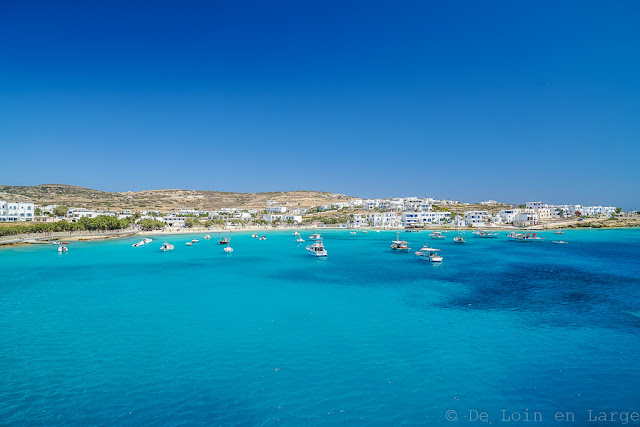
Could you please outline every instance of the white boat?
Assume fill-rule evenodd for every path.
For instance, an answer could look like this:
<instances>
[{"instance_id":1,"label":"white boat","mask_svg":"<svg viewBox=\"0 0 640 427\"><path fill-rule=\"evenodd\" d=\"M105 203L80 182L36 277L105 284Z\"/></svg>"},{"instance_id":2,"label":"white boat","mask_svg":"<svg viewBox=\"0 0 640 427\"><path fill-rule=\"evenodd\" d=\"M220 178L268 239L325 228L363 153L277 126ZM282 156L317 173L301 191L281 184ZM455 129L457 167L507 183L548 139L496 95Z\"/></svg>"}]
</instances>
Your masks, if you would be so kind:
<instances>
[{"instance_id":1,"label":"white boat","mask_svg":"<svg viewBox=\"0 0 640 427\"><path fill-rule=\"evenodd\" d=\"M493 233L485 230L477 229L473 231L473 233L474 237L489 238L497 238L499 233L495 232Z\"/></svg>"},{"instance_id":2,"label":"white boat","mask_svg":"<svg viewBox=\"0 0 640 427\"><path fill-rule=\"evenodd\" d=\"M258 235L254 233L254 234L251 235L252 238L258 238L259 236Z\"/></svg>"},{"instance_id":3,"label":"white boat","mask_svg":"<svg viewBox=\"0 0 640 427\"><path fill-rule=\"evenodd\" d=\"M416 257L420 259L427 260L431 262L442 262L443 257L437 253L441 251L439 249L431 248L425 245L421 250L415 253Z\"/></svg>"},{"instance_id":4,"label":"white boat","mask_svg":"<svg viewBox=\"0 0 640 427\"><path fill-rule=\"evenodd\" d=\"M219 239L219 243L223 245L228 244L229 244L230 240L230 237L222 237Z\"/></svg>"},{"instance_id":5,"label":"white boat","mask_svg":"<svg viewBox=\"0 0 640 427\"><path fill-rule=\"evenodd\" d=\"M206 240L211 239L211 236L209 235L205 235L204 238Z\"/></svg>"},{"instance_id":6,"label":"white boat","mask_svg":"<svg viewBox=\"0 0 640 427\"><path fill-rule=\"evenodd\" d=\"M310 235L307 237L311 240L321 240L322 238L320 234L315 233Z\"/></svg>"},{"instance_id":7,"label":"white boat","mask_svg":"<svg viewBox=\"0 0 640 427\"><path fill-rule=\"evenodd\" d=\"M357 235L357 231L351 231L350 234L353 235Z\"/></svg>"},{"instance_id":8,"label":"white boat","mask_svg":"<svg viewBox=\"0 0 640 427\"><path fill-rule=\"evenodd\" d=\"M160 249L160 250L164 252L173 250L174 248L174 246L166 242L164 243L163 243Z\"/></svg>"},{"instance_id":9,"label":"white boat","mask_svg":"<svg viewBox=\"0 0 640 427\"><path fill-rule=\"evenodd\" d=\"M316 240L313 244L306 247L307 250L310 255L318 257L325 257L327 256L327 252L323 244L322 240Z\"/></svg>"},{"instance_id":10,"label":"white boat","mask_svg":"<svg viewBox=\"0 0 640 427\"><path fill-rule=\"evenodd\" d=\"M411 249L408 245L409 242L402 240L399 239L399 232L397 232L397 235L396 240L392 241L391 248L394 250L407 251Z\"/></svg>"},{"instance_id":11,"label":"white boat","mask_svg":"<svg viewBox=\"0 0 640 427\"><path fill-rule=\"evenodd\" d=\"M366 230L362 230L363 235L364 234L368 234L368 231Z\"/></svg>"},{"instance_id":12,"label":"white boat","mask_svg":"<svg viewBox=\"0 0 640 427\"><path fill-rule=\"evenodd\" d=\"M377 233L380 233L380 230L376 230Z\"/></svg>"},{"instance_id":13,"label":"white boat","mask_svg":"<svg viewBox=\"0 0 640 427\"><path fill-rule=\"evenodd\" d=\"M554 241L556 240L552 241L552 243L557 244L568 244L568 242L566 241Z\"/></svg>"},{"instance_id":14,"label":"white boat","mask_svg":"<svg viewBox=\"0 0 640 427\"><path fill-rule=\"evenodd\" d=\"M142 241L145 244L151 243L152 241L152 239L150 238L143 238Z\"/></svg>"},{"instance_id":15,"label":"white boat","mask_svg":"<svg viewBox=\"0 0 640 427\"><path fill-rule=\"evenodd\" d=\"M306 241L302 238L302 237L298 237L296 240L296 242L301 243Z\"/></svg>"},{"instance_id":16,"label":"white boat","mask_svg":"<svg viewBox=\"0 0 640 427\"><path fill-rule=\"evenodd\" d=\"M507 236L510 241L529 242L544 242L545 238L537 236L537 233L528 232L526 233L518 233L514 231L508 233Z\"/></svg>"},{"instance_id":17,"label":"white boat","mask_svg":"<svg viewBox=\"0 0 640 427\"><path fill-rule=\"evenodd\" d=\"M189 241L187 243L186 241L186 246L192 246L193 243Z\"/></svg>"},{"instance_id":18,"label":"white boat","mask_svg":"<svg viewBox=\"0 0 640 427\"><path fill-rule=\"evenodd\" d=\"M454 240L455 243L462 243L460 244L466 243L466 241L463 235L460 235L458 227L458 220L456 220L455 225L456 225L455 229L456 233L456 235L453 240ZM457 208L456 210L456 218L457 216Z\"/></svg>"},{"instance_id":19,"label":"white boat","mask_svg":"<svg viewBox=\"0 0 640 427\"><path fill-rule=\"evenodd\" d=\"M261 236L260 236L259 240L266 240L267 238L267 237L263 235Z\"/></svg>"},{"instance_id":20,"label":"white boat","mask_svg":"<svg viewBox=\"0 0 640 427\"><path fill-rule=\"evenodd\" d=\"M225 248L224 246L224 251L227 253L231 253L233 252L233 248L230 246L226 246Z\"/></svg>"},{"instance_id":21,"label":"white boat","mask_svg":"<svg viewBox=\"0 0 640 427\"><path fill-rule=\"evenodd\" d=\"M300 233L297 231L296 231L291 234L295 236L300 236Z\"/></svg>"},{"instance_id":22,"label":"white boat","mask_svg":"<svg viewBox=\"0 0 640 427\"><path fill-rule=\"evenodd\" d=\"M62 245L57 248L57 250L58 252L63 253L68 252L68 250L67 246Z\"/></svg>"},{"instance_id":23,"label":"white boat","mask_svg":"<svg viewBox=\"0 0 640 427\"><path fill-rule=\"evenodd\" d=\"M429 236L433 239L441 240L446 238L446 236L441 233L443 232L437 231L433 231Z\"/></svg>"},{"instance_id":24,"label":"white boat","mask_svg":"<svg viewBox=\"0 0 640 427\"><path fill-rule=\"evenodd\" d=\"M200 241L197 239L192 239L191 243L192 242L193 243L197 243Z\"/></svg>"},{"instance_id":25,"label":"white boat","mask_svg":"<svg viewBox=\"0 0 640 427\"><path fill-rule=\"evenodd\" d=\"M561 235L565 234L564 233L564 230L557 230L559 231L555 231L554 234Z\"/></svg>"},{"instance_id":26,"label":"white boat","mask_svg":"<svg viewBox=\"0 0 640 427\"><path fill-rule=\"evenodd\" d=\"M132 247L138 247L144 245L145 243L144 241L140 241L138 242L137 242L133 244L132 243Z\"/></svg>"}]
</instances>

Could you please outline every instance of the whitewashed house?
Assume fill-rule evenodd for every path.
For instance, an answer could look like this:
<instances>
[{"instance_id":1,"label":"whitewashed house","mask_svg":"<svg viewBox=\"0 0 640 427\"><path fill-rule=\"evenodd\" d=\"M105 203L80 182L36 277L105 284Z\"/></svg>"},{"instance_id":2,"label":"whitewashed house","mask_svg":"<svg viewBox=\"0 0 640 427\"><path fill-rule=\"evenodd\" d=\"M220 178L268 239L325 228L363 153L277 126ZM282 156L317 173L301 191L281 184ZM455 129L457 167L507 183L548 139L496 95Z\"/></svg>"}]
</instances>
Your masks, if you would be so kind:
<instances>
[{"instance_id":1,"label":"whitewashed house","mask_svg":"<svg viewBox=\"0 0 640 427\"><path fill-rule=\"evenodd\" d=\"M464 219L467 225L474 227L483 227L489 218L489 214L488 211L468 211L464 213Z\"/></svg>"},{"instance_id":2,"label":"whitewashed house","mask_svg":"<svg viewBox=\"0 0 640 427\"><path fill-rule=\"evenodd\" d=\"M35 207L34 203L26 202L12 202L0 201L0 222L33 221L35 216Z\"/></svg>"}]
</instances>

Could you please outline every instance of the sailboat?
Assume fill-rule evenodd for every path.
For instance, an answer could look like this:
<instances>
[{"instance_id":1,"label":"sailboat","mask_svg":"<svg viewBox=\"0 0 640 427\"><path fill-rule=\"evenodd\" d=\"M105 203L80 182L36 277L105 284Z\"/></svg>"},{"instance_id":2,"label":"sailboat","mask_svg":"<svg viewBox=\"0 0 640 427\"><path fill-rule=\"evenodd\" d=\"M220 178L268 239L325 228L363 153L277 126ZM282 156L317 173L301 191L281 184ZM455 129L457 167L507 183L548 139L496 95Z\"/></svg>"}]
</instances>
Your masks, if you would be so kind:
<instances>
[{"instance_id":1,"label":"sailboat","mask_svg":"<svg viewBox=\"0 0 640 427\"><path fill-rule=\"evenodd\" d=\"M456 210L456 219L455 217L456 225L456 237L453 239L455 243L465 243L466 241L462 235L461 237L459 231L458 226L458 222L459 224L457 217L457 207Z\"/></svg>"}]
</instances>

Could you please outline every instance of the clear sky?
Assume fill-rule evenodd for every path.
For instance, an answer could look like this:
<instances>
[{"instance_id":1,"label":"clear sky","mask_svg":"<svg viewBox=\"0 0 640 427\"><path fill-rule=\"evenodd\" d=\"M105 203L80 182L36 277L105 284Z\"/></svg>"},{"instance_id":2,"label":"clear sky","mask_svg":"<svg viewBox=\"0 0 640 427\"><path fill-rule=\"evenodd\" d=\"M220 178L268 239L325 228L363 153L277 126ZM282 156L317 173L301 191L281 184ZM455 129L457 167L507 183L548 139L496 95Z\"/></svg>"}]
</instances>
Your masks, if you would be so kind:
<instances>
[{"instance_id":1,"label":"clear sky","mask_svg":"<svg viewBox=\"0 0 640 427\"><path fill-rule=\"evenodd\" d=\"M314 1L204 1L200 2L60 1L3 0L0 9L0 184L17 185L64 183L111 191L174 188L247 192L314 189L365 197L428 196L473 200L568 202L640 208L640 2L636 1Z\"/></svg>"}]
</instances>

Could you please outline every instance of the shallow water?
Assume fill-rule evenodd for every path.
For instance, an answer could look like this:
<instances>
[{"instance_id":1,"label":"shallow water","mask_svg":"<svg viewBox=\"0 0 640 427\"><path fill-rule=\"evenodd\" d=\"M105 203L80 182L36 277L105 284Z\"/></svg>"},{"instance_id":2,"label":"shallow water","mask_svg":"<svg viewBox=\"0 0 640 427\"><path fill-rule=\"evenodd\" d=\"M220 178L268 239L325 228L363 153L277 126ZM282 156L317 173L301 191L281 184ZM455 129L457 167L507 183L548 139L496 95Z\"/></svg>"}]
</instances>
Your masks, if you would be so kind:
<instances>
[{"instance_id":1,"label":"shallow water","mask_svg":"<svg viewBox=\"0 0 640 427\"><path fill-rule=\"evenodd\" d=\"M231 233L234 254L224 252L215 234L207 241L202 236L154 236L151 245L131 248L136 239L71 243L67 254L58 254L53 246L21 246L0 250L0 423L54 425L56 424L331 425L357 423L366 425L450 424L453 410L461 422L483 410L493 422L503 419L502 411L539 413L550 424L556 411L574 412L577 425L587 422L588 410L640 411L640 230L568 230L563 236L541 233L548 238L545 243L508 242L501 231L500 239L475 238L468 232L465 246L453 243L453 232L443 241L430 240L427 233L402 233L415 251L425 243L441 248L444 262L439 266L390 249L395 232L350 235L347 230L325 232L326 260L308 256L290 232L269 232L265 241L250 238L250 233ZM172 252L161 253L159 247L164 237L177 247ZM200 242L188 248L184 244L190 237L200 237ZM566 240L568 245L551 244L551 240Z\"/></svg>"}]
</instances>

